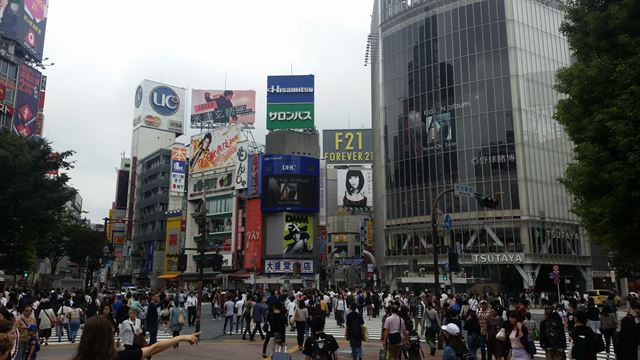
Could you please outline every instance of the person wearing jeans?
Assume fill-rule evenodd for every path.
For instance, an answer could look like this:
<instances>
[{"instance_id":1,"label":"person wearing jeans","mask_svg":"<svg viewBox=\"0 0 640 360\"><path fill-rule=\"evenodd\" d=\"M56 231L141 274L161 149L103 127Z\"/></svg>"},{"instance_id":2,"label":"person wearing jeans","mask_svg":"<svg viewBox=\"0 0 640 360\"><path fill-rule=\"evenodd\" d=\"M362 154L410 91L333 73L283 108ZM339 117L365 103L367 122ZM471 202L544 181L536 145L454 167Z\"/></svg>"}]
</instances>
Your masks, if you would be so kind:
<instances>
[{"instance_id":1,"label":"person wearing jeans","mask_svg":"<svg viewBox=\"0 0 640 360\"><path fill-rule=\"evenodd\" d=\"M233 330L233 326L234 312L235 304L230 297L224 305L225 323L224 321L223 331L223 335L228 334L226 332L227 324L231 325L230 326L228 335L231 335Z\"/></svg>"},{"instance_id":2,"label":"person wearing jeans","mask_svg":"<svg viewBox=\"0 0 640 360\"><path fill-rule=\"evenodd\" d=\"M69 328L68 332L71 343L75 343L76 338L78 330L80 327L80 317L82 313L81 309L77 308L77 302L74 302L71 309L68 313L69 323Z\"/></svg>"},{"instance_id":3,"label":"person wearing jeans","mask_svg":"<svg viewBox=\"0 0 640 360\"><path fill-rule=\"evenodd\" d=\"M56 329L56 333L58 338L58 342L61 342L63 331L66 332L69 343L71 340L69 332L69 324L68 326L69 320L67 314L70 309L68 305L68 300L58 309L57 316Z\"/></svg>"},{"instance_id":4,"label":"person wearing jeans","mask_svg":"<svg viewBox=\"0 0 640 360\"><path fill-rule=\"evenodd\" d=\"M255 324L253 331L250 336L250 341L255 341L256 332L260 332L261 340L265 338L262 327L262 323L266 321L267 312L268 308L263 299L261 295L258 295L253 311L252 316L253 320Z\"/></svg>"}]
</instances>

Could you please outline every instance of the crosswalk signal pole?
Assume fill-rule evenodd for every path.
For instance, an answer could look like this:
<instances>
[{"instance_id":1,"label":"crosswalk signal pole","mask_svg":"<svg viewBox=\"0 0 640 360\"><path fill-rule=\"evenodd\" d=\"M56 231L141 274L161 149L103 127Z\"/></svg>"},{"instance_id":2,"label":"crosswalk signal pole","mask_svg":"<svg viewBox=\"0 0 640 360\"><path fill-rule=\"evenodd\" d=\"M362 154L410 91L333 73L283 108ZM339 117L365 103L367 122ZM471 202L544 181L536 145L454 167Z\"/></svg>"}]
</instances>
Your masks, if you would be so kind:
<instances>
[{"instance_id":1,"label":"crosswalk signal pole","mask_svg":"<svg viewBox=\"0 0 640 360\"><path fill-rule=\"evenodd\" d=\"M435 284L433 304L438 307L440 306L439 298L440 300L439 261L439 243L437 227L437 204L440 199L446 194L454 191L454 189L447 189L440 192L432 202L431 215L431 227L433 246L433 254L434 276L434 286Z\"/></svg>"}]
</instances>

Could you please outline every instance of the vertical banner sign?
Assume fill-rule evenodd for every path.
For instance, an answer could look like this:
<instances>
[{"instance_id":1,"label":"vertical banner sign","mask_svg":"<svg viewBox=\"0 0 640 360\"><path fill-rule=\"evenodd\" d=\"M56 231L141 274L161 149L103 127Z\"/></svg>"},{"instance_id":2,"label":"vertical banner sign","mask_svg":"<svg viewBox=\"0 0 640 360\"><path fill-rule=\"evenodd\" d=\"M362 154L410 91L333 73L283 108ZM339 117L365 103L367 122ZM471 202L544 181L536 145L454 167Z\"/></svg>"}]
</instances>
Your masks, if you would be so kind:
<instances>
[{"instance_id":1,"label":"vertical banner sign","mask_svg":"<svg viewBox=\"0 0 640 360\"><path fill-rule=\"evenodd\" d=\"M152 241L145 243L146 251L146 258L145 269L147 273L151 273L153 269L154 249L153 243Z\"/></svg>"},{"instance_id":2,"label":"vertical banner sign","mask_svg":"<svg viewBox=\"0 0 640 360\"><path fill-rule=\"evenodd\" d=\"M326 226L326 160L320 160L319 179L319 226Z\"/></svg>"},{"instance_id":3,"label":"vertical banner sign","mask_svg":"<svg viewBox=\"0 0 640 360\"><path fill-rule=\"evenodd\" d=\"M248 168L247 181L247 198L255 197L259 197L261 195L261 191L262 177L261 172L262 154L253 154L249 156Z\"/></svg>"},{"instance_id":4,"label":"vertical banner sign","mask_svg":"<svg viewBox=\"0 0 640 360\"><path fill-rule=\"evenodd\" d=\"M41 73L27 65L21 64L18 76L18 86L16 94L16 107L14 112L13 127L15 132L29 139L37 134L36 124L38 107L38 100L40 89Z\"/></svg>"},{"instance_id":5,"label":"vertical banner sign","mask_svg":"<svg viewBox=\"0 0 640 360\"><path fill-rule=\"evenodd\" d=\"M182 221L181 216L167 218L166 225L166 241L165 248L164 271L166 273L178 273L178 259L180 252L181 225Z\"/></svg>"},{"instance_id":6,"label":"vertical banner sign","mask_svg":"<svg viewBox=\"0 0 640 360\"><path fill-rule=\"evenodd\" d=\"M291 254L308 253L313 253L314 229L313 215L301 214L285 213L284 232L284 239L283 243L285 255Z\"/></svg>"},{"instance_id":7,"label":"vertical banner sign","mask_svg":"<svg viewBox=\"0 0 640 360\"><path fill-rule=\"evenodd\" d=\"M374 229L373 228L373 219L368 219L367 224L366 244L366 245L369 250L373 249L373 233Z\"/></svg>"},{"instance_id":8,"label":"vertical banner sign","mask_svg":"<svg viewBox=\"0 0 640 360\"><path fill-rule=\"evenodd\" d=\"M186 148L181 146L172 146L171 163L171 173L170 192L177 193L184 193L185 189L185 181L187 164L186 153Z\"/></svg>"},{"instance_id":9,"label":"vertical banner sign","mask_svg":"<svg viewBox=\"0 0 640 360\"><path fill-rule=\"evenodd\" d=\"M239 190L247 188L247 179L249 152L249 141L242 141L237 144L236 149L236 159L235 182L235 189Z\"/></svg>"},{"instance_id":10,"label":"vertical banner sign","mask_svg":"<svg viewBox=\"0 0 640 360\"><path fill-rule=\"evenodd\" d=\"M244 262L244 268L248 270L261 270L262 268L263 241L262 228L262 221L261 202L260 198L254 198L252 199L248 199L246 207L247 211L246 215L245 236L246 242Z\"/></svg>"}]
</instances>

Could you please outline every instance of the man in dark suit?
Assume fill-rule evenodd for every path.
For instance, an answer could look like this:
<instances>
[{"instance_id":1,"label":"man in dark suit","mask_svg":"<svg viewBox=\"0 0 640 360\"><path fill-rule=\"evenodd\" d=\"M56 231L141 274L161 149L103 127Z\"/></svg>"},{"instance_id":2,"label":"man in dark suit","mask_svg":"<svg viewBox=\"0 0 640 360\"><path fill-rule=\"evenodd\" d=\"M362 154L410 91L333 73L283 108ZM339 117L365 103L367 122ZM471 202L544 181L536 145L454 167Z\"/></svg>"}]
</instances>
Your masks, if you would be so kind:
<instances>
[{"instance_id":1,"label":"man in dark suit","mask_svg":"<svg viewBox=\"0 0 640 360\"><path fill-rule=\"evenodd\" d=\"M160 297L158 293L152 293L150 299L151 297L148 307L146 321L147 329L149 332L149 346L157 342L157 336L159 325L159 317ZM149 356L148 359L152 359Z\"/></svg>"}]
</instances>

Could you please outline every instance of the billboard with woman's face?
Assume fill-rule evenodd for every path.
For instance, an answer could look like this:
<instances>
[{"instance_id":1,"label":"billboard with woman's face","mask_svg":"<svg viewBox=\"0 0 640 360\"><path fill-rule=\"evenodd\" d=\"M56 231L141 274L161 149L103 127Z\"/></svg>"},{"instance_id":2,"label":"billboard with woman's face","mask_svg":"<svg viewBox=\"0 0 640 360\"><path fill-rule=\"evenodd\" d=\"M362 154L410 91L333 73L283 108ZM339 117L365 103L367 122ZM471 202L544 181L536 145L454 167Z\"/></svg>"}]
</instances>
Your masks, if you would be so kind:
<instances>
[{"instance_id":1,"label":"billboard with woman's face","mask_svg":"<svg viewBox=\"0 0 640 360\"><path fill-rule=\"evenodd\" d=\"M373 198L372 171L365 169L342 169L337 171L337 182L338 190L337 194L338 198L338 206L349 207L373 207Z\"/></svg>"},{"instance_id":2,"label":"billboard with woman's face","mask_svg":"<svg viewBox=\"0 0 640 360\"><path fill-rule=\"evenodd\" d=\"M189 173L191 174L233 165L235 164L237 145L241 138L240 127L236 125L223 127L196 135L191 138L191 156L189 160Z\"/></svg>"}]
</instances>

